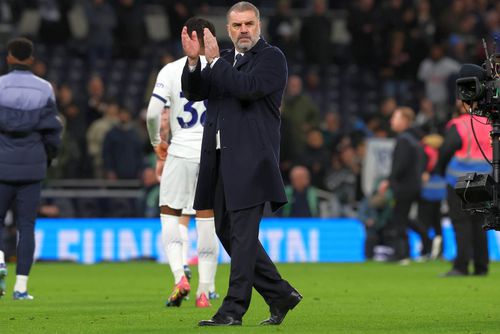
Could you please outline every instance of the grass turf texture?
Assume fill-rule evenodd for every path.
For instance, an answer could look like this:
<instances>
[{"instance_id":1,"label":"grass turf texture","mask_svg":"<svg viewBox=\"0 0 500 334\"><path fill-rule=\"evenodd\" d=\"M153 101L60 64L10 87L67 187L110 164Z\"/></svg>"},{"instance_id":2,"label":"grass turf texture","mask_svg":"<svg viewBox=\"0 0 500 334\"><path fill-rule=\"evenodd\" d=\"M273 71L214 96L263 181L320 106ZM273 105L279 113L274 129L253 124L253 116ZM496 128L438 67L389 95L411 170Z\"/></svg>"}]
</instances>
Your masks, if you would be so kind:
<instances>
[{"instance_id":1,"label":"grass turf texture","mask_svg":"<svg viewBox=\"0 0 500 334\"><path fill-rule=\"evenodd\" d=\"M412 263L409 267L383 263L331 264L279 264L279 271L303 294L304 299L287 317L282 325L277 327L262 327L257 324L268 316L268 309L260 296L254 292L251 306L244 318L242 328L199 328L196 323L202 319L209 319L223 300L214 301L211 309L195 309L194 295L179 308L165 308L164 303L172 289L172 279L167 265L152 263L127 263L90 265L36 263L30 277L30 293L35 296L35 301L13 301L11 295L15 274L15 266L9 265L8 294L0 300L0 333L208 333L212 332L235 333L463 333L500 333L500 263L492 263L489 277L441 278L437 276L450 269L450 264L444 262ZM218 268L217 282L218 292L224 295L228 280L228 264ZM195 269L193 280L197 281Z\"/></svg>"}]
</instances>

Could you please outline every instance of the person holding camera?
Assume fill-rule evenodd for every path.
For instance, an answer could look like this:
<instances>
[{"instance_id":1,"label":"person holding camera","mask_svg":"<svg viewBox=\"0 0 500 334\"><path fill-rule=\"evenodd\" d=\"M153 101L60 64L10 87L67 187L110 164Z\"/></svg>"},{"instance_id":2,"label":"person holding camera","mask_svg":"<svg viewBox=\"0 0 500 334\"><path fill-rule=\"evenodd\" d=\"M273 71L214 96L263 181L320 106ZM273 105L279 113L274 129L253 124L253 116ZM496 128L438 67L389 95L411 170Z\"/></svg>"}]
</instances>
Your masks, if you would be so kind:
<instances>
[{"instance_id":1,"label":"person holding camera","mask_svg":"<svg viewBox=\"0 0 500 334\"><path fill-rule=\"evenodd\" d=\"M469 172L491 173L491 166L482 155L481 150L490 161L492 157L492 151L489 134L492 128L486 118L476 116L471 120L471 116L467 110L468 106L458 99L456 103L458 115L448 122L444 141L439 151L439 157L434 172L444 176L447 183L447 197L449 208L449 214L455 233L457 252L452 269L443 275L443 277L462 276L468 275L468 266L471 259L475 268L472 274L480 276L487 275L489 262L487 238L486 233L482 228L485 216L477 214L473 215L462 209L460 197L455 192L454 187L459 177Z\"/></svg>"}]
</instances>

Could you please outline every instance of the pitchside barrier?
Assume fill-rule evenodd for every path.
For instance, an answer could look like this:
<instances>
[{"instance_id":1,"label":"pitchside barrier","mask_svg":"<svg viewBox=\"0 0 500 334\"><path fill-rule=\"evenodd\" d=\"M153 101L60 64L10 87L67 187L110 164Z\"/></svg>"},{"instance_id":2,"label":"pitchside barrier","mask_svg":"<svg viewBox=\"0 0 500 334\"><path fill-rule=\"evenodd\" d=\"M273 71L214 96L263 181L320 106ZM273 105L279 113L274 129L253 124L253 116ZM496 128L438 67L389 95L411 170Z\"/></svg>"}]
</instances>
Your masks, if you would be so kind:
<instances>
[{"instance_id":1,"label":"pitchside barrier","mask_svg":"<svg viewBox=\"0 0 500 334\"><path fill-rule=\"evenodd\" d=\"M153 260L166 263L165 255L162 249L159 219L38 219L36 227L36 251L35 256L38 260L53 261L70 261L89 264L105 261ZM268 218L262 220L259 238L271 258L277 262L365 262L364 251L365 234L363 225L357 219L290 219ZM444 258L453 259L456 253L453 230L448 220L443 220L444 247ZM491 260L500 260L500 232L489 231L488 236ZM193 221L189 230L190 246L189 255L194 259L196 255L196 232ZM417 235L410 231L411 253L413 257L418 256L421 244ZM229 262L229 257L221 247L219 262Z\"/></svg>"}]
</instances>

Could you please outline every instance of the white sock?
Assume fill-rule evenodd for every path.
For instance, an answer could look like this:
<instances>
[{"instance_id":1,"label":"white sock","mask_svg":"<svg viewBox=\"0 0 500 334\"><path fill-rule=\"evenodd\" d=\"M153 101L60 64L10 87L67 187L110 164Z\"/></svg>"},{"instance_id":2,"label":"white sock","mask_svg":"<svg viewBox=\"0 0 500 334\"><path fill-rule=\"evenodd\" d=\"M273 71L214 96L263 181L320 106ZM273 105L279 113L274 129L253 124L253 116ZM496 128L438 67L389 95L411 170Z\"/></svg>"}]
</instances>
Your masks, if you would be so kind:
<instances>
[{"instance_id":1,"label":"white sock","mask_svg":"<svg viewBox=\"0 0 500 334\"><path fill-rule=\"evenodd\" d=\"M185 225L181 224L179 224L179 229L182 241L182 258L183 264L184 266L188 265L188 258L189 244L188 229Z\"/></svg>"},{"instance_id":2,"label":"white sock","mask_svg":"<svg viewBox=\"0 0 500 334\"><path fill-rule=\"evenodd\" d=\"M16 282L14 287L14 291L17 291L23 293L27 291L27 288L28 276L22 275L17 275L16 278Z\"/></svg>"},{"instance_id":3,"label":"white sock","mask_svg":"<svg viewBox=\"0 0 500 334\"><path fill-rule=\"evenodd\" d=\"M0 251L0 264L5 264L5 260L4 253L3 251Z\"/></svg>"},{"instance_id":4,"label":"white sock","mask_svg":"<svg viewBox=\"0 0 500 334\"><path fill-rule=\"evenodd\" d=\"M181 279L184 274L183 266L182 261L182 242L180 233L179 228L179 217L170 215L161 214L160 216L162 229L162 236L163 246L169 262L171 270L174 276L175 283L177 284Z\"/></svg>"},{"instance_id":5,"label":"white sock","mask_svg":"<svg viewBox=\"0 0 500 334\"><path fill-rule=\"evenodd\" d=\"M215 277L219 252L219 245L215 230L214 219L212 218L196 218L196 226L198 238L197 248L198 254L198 261L199 283L197 292L197 296L204 292L208 296L209 291L215 291Z\"/></svg>"}]
</instances>

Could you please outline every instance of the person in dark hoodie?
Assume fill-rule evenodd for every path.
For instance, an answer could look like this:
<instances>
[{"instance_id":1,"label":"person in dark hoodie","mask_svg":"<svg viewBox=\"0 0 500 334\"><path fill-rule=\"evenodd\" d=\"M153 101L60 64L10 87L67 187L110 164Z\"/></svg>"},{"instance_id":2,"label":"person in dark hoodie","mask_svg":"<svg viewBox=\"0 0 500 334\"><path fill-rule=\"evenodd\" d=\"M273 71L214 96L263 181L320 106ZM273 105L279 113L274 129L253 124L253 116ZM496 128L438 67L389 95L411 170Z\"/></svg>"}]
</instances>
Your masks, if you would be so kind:
<instances>
[{"instance_id":1,"label":"person in dark hoodie","mask_svg":"<svg viewBox=\"0 0 500 334\"><path fill-rule=\"evenodd\" d=\"M45 178L47 168L57 152L61 141L62 124L58 116L54 92L50 83L32 73L29 68L33 63L33 43L25 38L17 38L10 41L7 46L7 63L10 69L9 73L0 77L0 227L3 225L7 210L12 206L15 212L18 234L16 280L13 296L14 300L29 300L34 298L27 291L28 276L33 262L35 245L34 226L40 199L41 181ZM5 294L5 280L7 270L4 259L1 230L0 228L0 297Z\"/></svg>"},{"instance_id":2,"label":"person in dark hoodie","mask_svg":"<svg viewBox=\"0 0 500 334\"><path fill-rule=\"evenodd\" d=\"M125 108L121 108L119 112L119 123L115 124L107 133L104 139L102 153L103 162L106 178L111 180L122 179L140 179L144 166L143 162L144 158L143 150L145 145L133 124L132 117L130 111Z\"/></svg>"},{"instance_id":3,"label":"person in dark hoodie","mask_svg":"<svg viewBox=\"0 0 500 334\"><path fill-rule=\"evenodd\" d=\"M389 227L393 232L392 245L395 251L395 260L401 260L404 265L409 261L409 248L407 232L407 228L410 227L418 233L422 239L424 247L421 253L425 254L430 251L430 241L424 229L415 222L410 221L409 214L412 204L418 201L421 189L421 180L425 165L425 159L423 147L420 144L420 137L412 125L415 118L415 113L410 107L399 107L394 112L390 121L392 130L397 134L395 147L392 158L392 168L388 179L380 183L379 188L379 192L383 193L390 188L394 196L394 200L393 217Z\"/></svg>"}]
</instances>

